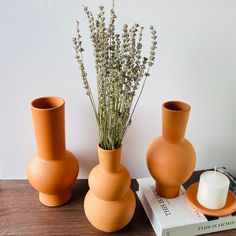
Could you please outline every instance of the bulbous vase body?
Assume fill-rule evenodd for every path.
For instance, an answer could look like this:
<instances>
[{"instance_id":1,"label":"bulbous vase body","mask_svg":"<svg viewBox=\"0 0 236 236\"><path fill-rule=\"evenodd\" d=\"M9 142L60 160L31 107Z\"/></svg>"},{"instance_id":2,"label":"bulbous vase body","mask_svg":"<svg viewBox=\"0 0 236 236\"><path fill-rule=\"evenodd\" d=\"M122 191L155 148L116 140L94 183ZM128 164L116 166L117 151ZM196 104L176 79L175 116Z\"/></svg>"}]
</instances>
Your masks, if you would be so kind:
<instances>
[{"instance_id":1,"label":"bulbous vase body","mask_svg":"<svg viewBox=\"0 0 236 236\"><path fill-rule=\"evenodd\" d=\"M192 173L195 167L196 157L194 149L192 145L188 140L184 138L185 132L190 111L190 106L185 103L177 101L171 101L163 104L162 111L162 136L154 139L149 146L147 152L147 165L151 175L155 179L156 183L156 190L158 195L162 197L169 198L173 198L178 196L181 186L184 182L188 180Z\"/></svg>"},{"instance_id":2,"label":"bulbous vase body","mask_svg":"<svg viewBox=\"0 0 236 236\"><path fill-rule=\"evenodd\" d=\"M71 198L71 187L76 180L79 170L79 163L75 156L65 148L65 138L64 115L64 102L61 98L55 97L43 97L35 100L31 103L32 112L37 144L37 152L29 161L27 167L27 173L30 184L39 192L39 199L41 203L47 206L57 206L65 204Z\"/></svg>"},{"instance_id":3,"label":"bulbous vase body","mask_svg":"<svg viewBox=\"0 0 236 236\"><path fill-rule=\"evenodd\" d=\"M90 189L86 195L84 202L84 208L86 216L92 225L98 229L105 232L113 232L118 230L124 227L129 223L133 216L135 209L136 203L134 193L130 190L130 186L131 182L130 175L128 171L125 167L120 164L121 154L121 148L114 150L104 150L98 146L99 164L93 168L89 176L89 185Z\"/></svg>"}]
</instances>

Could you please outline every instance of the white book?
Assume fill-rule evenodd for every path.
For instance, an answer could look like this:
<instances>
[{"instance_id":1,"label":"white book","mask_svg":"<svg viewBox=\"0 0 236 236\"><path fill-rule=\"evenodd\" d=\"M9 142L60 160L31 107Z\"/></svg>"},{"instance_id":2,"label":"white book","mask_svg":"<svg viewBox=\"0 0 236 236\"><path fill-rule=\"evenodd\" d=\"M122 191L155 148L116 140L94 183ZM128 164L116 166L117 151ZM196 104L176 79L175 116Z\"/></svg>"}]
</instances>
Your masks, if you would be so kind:
<instances>
[{"instance_id":1,"label":"white book","mask_svg":"<svg viewBox=\"0 0 236 236\"><path fill-rule=\"evenodd\" d=\"M150 177L148 178L137 179L139 186L139 190L137 194L150 221L155 232L159 236L187 236L198 235L220 231L236 228L236 214L231 215L223 217L209 217L204 215L196 210L191 206L187 202L184 196L185 190L183 186L182 187L179 195L177 198L169 199L162 198L157 195L155 189L155 181Z\"/></svg>"}]
</instances>

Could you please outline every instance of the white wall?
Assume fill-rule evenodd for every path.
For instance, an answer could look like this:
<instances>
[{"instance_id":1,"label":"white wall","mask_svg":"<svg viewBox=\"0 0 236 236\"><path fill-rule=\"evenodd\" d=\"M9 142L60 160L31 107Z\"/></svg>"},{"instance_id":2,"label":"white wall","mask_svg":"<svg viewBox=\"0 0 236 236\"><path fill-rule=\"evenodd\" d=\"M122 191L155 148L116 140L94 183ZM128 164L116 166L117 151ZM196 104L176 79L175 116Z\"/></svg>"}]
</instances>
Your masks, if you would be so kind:
<instances>
[{"instance_id":1,"label":"white wall","mask_svg":"<svg viewBox=\"0 0 236 236\"><path fill-rule=\"evenodd\" d=\"M160 134L161 128L161 105L164 101L175 99L186 101L191 104L192 108L186 136L195 146L197 153L197 169L218 166L227 166L236 175L236 24L236 1L232 0L144 0L117 0L118 30L125 23L131 23L138 22L146 27L145 35L149 36L148 31L149 24L154 24L158 30L159 39L158 44L159 48L157 63L153 68L150 77L135 115L132 126L129 130L123 144L123 162L129 169L133 177L149 176L145 161L145 152L148 144L152 138ZM95 11L100 4L110 6L110 1L106 0L69 1L61 0L40 0L36 1L26 0L0 0L0 7L0 125L0 178L6 179L17 178L26 178L25 169L27 161L35 150L35 143L29 102L38 96L55 95L63 97L66 102L66 115L67 147L78 156L81 166L79 178L85 178L93 166L97 163L96 144L98 140L96 124L89 101L84 92L80 77L80 73L74 58L73 46L71 38L75 35L75 23L76 19L80 20L86 48L86 60L91 83L95 88L95 79L87 27L87 22L82 9L82 2ZM147 49L149 43L147 36L145 42Z\"/></svg>"}]
</instances>

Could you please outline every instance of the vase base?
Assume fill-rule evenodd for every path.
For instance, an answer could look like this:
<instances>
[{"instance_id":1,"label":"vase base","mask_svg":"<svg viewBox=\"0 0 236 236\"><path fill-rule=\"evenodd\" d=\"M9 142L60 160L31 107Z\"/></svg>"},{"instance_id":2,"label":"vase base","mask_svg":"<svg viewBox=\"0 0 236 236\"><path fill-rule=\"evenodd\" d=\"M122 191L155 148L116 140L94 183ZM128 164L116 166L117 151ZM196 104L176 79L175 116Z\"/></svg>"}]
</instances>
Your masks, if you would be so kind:
<instances>
[{"instance_id":1,"label":"vase base","mask_svg":"<svg viewBox=\"0 0 236 236\"><path fill-rule=\"evenodd\" d=\"M63 205L69 201L71 197L71 191L69 190L59 194L51 195L40 192L39 193L39 199L42 204L46 206L51 207L59 206Z\"/></svg>"},{"instance_id":2,"label":"vase base","mask_svg":"<svg viewBox=\"0 0 236 236\"><path fill-rule=\"evenodd\" d=\"M93 192L89 190L85 197L84 204L84 208L85 214L90 223L96 228L104 232L111 233L119 230L126 226L129 223L133 216L135 211L136 203L135 197L134 193L130 190L128 192L123 198L119 200L109 201L103 200L95 196Z\"/></svg>"},{"instance_id":3,"label":"vase base","mask_svg":"<svg viewBox=\"0 0 236 236\"><path fill-rule=\"evenodd\" d=\"M159 196L165 198L174 198L178 196L180 191L180 186L176 186L172 187L166 186L161 185L156 182L156 191Z\"/></svg>"}]
</instances>

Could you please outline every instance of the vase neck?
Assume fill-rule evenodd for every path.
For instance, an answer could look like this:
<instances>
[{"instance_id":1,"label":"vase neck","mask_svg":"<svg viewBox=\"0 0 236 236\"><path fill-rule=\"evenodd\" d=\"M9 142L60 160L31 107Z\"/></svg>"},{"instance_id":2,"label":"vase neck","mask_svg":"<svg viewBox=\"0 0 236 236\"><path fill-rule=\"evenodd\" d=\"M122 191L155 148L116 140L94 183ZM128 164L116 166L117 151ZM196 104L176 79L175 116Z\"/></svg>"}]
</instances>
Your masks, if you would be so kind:
<instances>
[{"instance_id":1,"label":"vase neck","mask_svg":"<svg viewBox=\"0 0 236 236\"><path fill-rule=\"evenodd\" d=\"M121 153L122 149L121 147L117 149L113 150L105 150L98 146L98 150L99 162L102 168L106 171L114 173L118 171L119 171L120 167Z\"/></svg>"},{"instance_id":2,"label":"vase neck","mask_svg":"<svg viewBox=\"0 0 236 236\"><path fill-rule=\"evenodd\" d=\"M162 135L164 139L168 142L173 143L180 143L184 141L184 138L187 124L191 107L187 104L182 102L176 101L171 101L163 104L162 109Z\"/></svg>"},{"instance_id":3,"label":"vase neck","mask_svg":"<svg viewBox=\"0 0 236 236\"><path fill-rule=\"evenodd\" d=\"M64 158L66 153L65 144L65 135L64 112L64 102L61 98L53 97L44 97L35 100L31 103L31 107L33 118L35 131L37 148L39 157L46 160L56 160Z\"/></svg>"}]
</instances>

